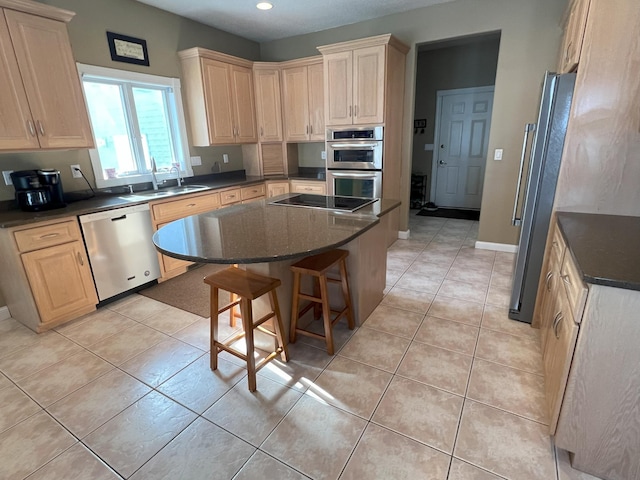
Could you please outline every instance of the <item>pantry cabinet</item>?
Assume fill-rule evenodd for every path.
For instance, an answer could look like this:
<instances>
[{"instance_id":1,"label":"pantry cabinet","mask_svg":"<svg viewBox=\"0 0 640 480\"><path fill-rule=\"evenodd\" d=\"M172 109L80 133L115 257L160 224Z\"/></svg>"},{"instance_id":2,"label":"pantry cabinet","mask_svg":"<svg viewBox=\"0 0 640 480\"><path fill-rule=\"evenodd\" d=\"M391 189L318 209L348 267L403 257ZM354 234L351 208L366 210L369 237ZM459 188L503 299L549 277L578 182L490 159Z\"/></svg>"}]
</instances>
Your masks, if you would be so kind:
<instances>
[{"instance_id":1,"label":"pantry cabinet","mask_svg":"<svg viewBox=\"0 0 640 480\"><path fill-rule=\"evenodd\" d=\"M313 57L308 59L287 62L287 67L283 68L283 99L286 127L286 140L292 142L317 141L324 141L325 137L324 128L324 85L323 66L321 57Z\"/></svg>"},{"instance_id":2,"label":"pantry cabinet","mask_svg":"<svg viewBox=\"0 0 640 480\"><path fill-rule=\"evenodd\" d=\"M73 16L72 12L29 2L3 0L0 5L8 8L0 9L0 110L2 114L0 121L0 150L23 150L77 148L93 148L93 139L83 95L67 31L66 24ZM34 14L17 11L25 7Z\"/></svg>"},{"instance_id":3,"label":"pantry cabinet","mask_svg":"<svg viewBox=\"0 0 640 480\"><path fill-rule=\"evenodd\" d=\"M67 321L95 310L98 300L87 256L76 216L32 225L0 230L0 266L3 273L0 279L0 284L12 316L37 332L45 331Z\"/></svg>"},{"instance_id":4,"label":"pantry cabinet","mask_svg":"<svg viewBox=\"0 0 640 480\"><path fill-rule=\"evenodd\" d=\"M583 44L588 14L591 0L571 0L565 18L566 20L563 39L558 62L558 72L565 73L575 71L579 63Z\"/></svg>"},{"instance_id":5,"label":"pantry cabinet","mask_svg":"<svg viewBox=\"0 0 640 480\"><path fill-rule=\"evenodd\" d=\"M253 83L252 62L228 55L196 47L179 53L182 62L183 78L185 85L188 115L193 144L197 146L224 145L250 143L256 143L258 139L255 115L255 101Z\"/></svg>"},{"instance_id":6,"label":"pantry cabinet","mask_svg":"<svg viewBox=\"0 0 640 480\"><path fill-rule=\"evenodd\" d=\"M267 65L254 64L254 79L256 95L256 116L260 142L277 142L283 140L282 117L281 86L280 83L280 72L279 68L273 68Z\"/></svg>"}]
</instances>

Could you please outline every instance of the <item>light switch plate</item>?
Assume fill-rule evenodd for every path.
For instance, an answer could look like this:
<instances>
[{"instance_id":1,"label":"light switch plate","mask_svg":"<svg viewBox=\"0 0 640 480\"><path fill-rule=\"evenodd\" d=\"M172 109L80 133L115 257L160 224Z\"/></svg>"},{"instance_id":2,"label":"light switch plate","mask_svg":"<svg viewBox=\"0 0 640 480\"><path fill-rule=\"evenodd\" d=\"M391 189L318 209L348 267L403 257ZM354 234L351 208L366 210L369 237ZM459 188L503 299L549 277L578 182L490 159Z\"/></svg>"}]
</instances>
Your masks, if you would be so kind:
<instances>
[{"instance_id":1,"label":"light switch plate","mask_svg":"<svg viewBox=\"0 0 640 480\"><path fill-rule=\"evenodd\" d=\"M10 186L8 185L13 185L10 175L13 171L14 170L10 170L8 171L2 171L2 174L4 179L5 185Z\"/></svg>"},{"instance_id":2,"label":"light switch plate","mask_svg":"<svg viewBox=\"0 0 640 480\"><path fill-rule=\"evenodd\" d=\"M434 149L434 144L425 144L424 146L424 150L427 151L433 151Z\"/></svg>"},{"instance_id":3,"label":"light switch plate","mask_svg":"<svg viewBox=\"0 0 640 480\"><path fill-rule=\"evenodd\" d=\"M503 156L503 149L495 149L494 156L494 160L502 160Z\"/></svg>"},{"instance_id":4,"label":"light switch plate","mask_svg":"<svg viewBox=\"0 0 640 480\"><path fill-rule=\"evenodd\" d=\"M194 156L190 157L191 166L200 166L202 165L202 161L200 156Z\"/></svg>"}]
</instances>

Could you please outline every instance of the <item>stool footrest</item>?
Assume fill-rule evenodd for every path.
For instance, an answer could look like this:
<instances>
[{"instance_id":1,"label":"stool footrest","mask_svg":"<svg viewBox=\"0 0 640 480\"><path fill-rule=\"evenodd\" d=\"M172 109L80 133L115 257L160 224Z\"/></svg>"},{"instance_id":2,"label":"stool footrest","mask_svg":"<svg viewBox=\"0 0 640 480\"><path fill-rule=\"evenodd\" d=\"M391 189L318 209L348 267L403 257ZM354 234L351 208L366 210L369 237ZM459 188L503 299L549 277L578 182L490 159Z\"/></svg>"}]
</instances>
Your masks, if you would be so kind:
<instances>
[{"instance_id":1,"label":"stool footrest","mask_svg":"<svg viewBox=\"0 0 640 480\"><path fill-rule=\"evenodd\" d=\"M218 314L224 313L226 311L232 308L233 307L238 306L240 303L240 299L237 299L237 300L228 304L224 306L218 310ZM237 317L238 315L236 314L235 316Z\"/></svg>"}]
</instances>

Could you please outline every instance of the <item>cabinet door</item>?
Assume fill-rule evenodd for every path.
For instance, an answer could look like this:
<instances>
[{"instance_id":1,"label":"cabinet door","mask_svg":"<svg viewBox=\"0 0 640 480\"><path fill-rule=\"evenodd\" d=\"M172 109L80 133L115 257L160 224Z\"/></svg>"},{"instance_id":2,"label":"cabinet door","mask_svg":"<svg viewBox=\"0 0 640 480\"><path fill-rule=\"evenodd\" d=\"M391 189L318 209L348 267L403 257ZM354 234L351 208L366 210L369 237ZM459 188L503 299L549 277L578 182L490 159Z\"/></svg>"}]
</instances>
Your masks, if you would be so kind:
<instances>
[{"instance_id":1,"label":"cabinet door","mask_svg":"<svg viewBox=\"0 0 640 480\"><path fill-rule=\"evenodd\" d=\"M574 71L577 67L579 63L590 2L590 0L573 0L571 4L570 11L565 29L559 64L559 69L560 73L566 73Z\"/></svg>"},{"instance_id":2,"label":"cabinet door","mask_svg":"<svg viewBox=\"0 0 640 480\"><path fill-rule=\"evenodd\" d=\"M280 87L280 73L277 69L261 70L254 71L255 79L257 120L259 132L260 141L265 142L269 142L282 141L282 113Z\"/></svg>"},{"instance_id":3,"label":"cabinet door","mask_svg":"<svg viewBox=\"0 0 640 480\"><path fill-rule=\"evenodd\" d=\"M283 94L286 128L286 140L294 142L299 141L305 141L309 139L309 102L308 79L308 70L306 66L288 68L283 70Z\"/></svg>"},{"instance_id":4,"label":"cabinet door","mask_svg":"<svg viewBox=\"0 0 640 480\"><path fill-rule=\"evenodd\" d=\"M556 300L558 290L562 288L558 281L558 268L554 263L552 259L545 275L544 289L542 292L543 297L540 306L540 326L541 344L543 355L546 348L547 335L552 326L555 314Z\"/></svg>"},{"instance_id":5,"label":"cabinet door","mask_svg":"<svg viewBox=\"0 0 640 480\"><path fill-rule=\"evenodd\" d=\"M0 113L0 150L13 150L39 148L39 144L35 131L35 125L32 120L17 61L12 46L11 40L4 16L0 14Z\"/></svg>"},{"instance_id":6,"label":"cabinet door","mask_svg":"<svg viewBox=\"0 0 640 480\"><path fill-rule=\"evenodd\" d=\"M309 140L325 141L324 103L324 71L322 62L317 64L308 66L307 74L308 78L308 94L309 126Z\"/></svg>"},{"instance_id":7,"label":"cabinet door","mask_svg":"<svg viewBox=\"0 0 640 480\"><path fill-rule=\"evenodd\" d=\"M384 97L385 75L385 45L371 47L354 50L353 56L353 124L369 124L382 123L384 119Z\"/></svg>"},{"instance_id":8,"label":"cabinet door","mask_svg":"<svg viewBox=\"0 0 640 480\"><path fill-rule=\"evenodd\" d=\"M74 61L65 23L11 10L4 10L24 86L41 148L93 148L93 139L76 66Z\"/></svg>"},{"instance_id":9,"label":"cabinet door","mask_svg":"<svg viewBox=\"0 0 640 480\"><path fill-rule=\"evenodd\" d=\"M235 143L233 115L231 77L229 71L229 65L223 62L207 59L202 59L202 70L204 89L205 102L208 122L209 134L209 139L211 144L231 144Z\"/></svg>"},{"instance_id":10,"label":"cabinet door","mask_svg":"<svg viewBox=\"0 0 640 480\"><path fill-rule=\"evenodd\" d=\"M575 322L568 306L565 294L561 286L556 290L555 315L551 326L547 332L546 347L543 359L543 364L545 379L545 394L549 419L550 435L555 433L575 347L579 328Z\"/></svg>"},{"instance_id":11,"label":"cabinet door","mask_svg":"<svg viewBox=\"0 0 640 480\"><path fill-rule=\"evenodd\" d=\"M325 121L327 126L340 125L351 125L353 121L353 72L352 59L353 55L351 51L323 55L324 70L325 100L325 112L326 116Z\"/></svg>"},{"instance_id":12,"label":"cabinet door","mask_svg":"<svg viewBox=\"0 0 640 480\"><path fill-rule=\"evenodd\" d=\"M255 143L258 141L255 117L255 101L253 87L253 81L251 69L234 65L230 65L232 87L235 124L235 143Z\"/></svg>"},{"instance_id":13,"label":"cabinet door","mask_svg":"<svg viewBox=\"0 0 640 480\"><path fill-rule=\"evenodd\" d=\"M267 184L267 196L268 198L289 193L289 186L288 182L284 182L280 183L271 183Z\"/></svg>"},{"instance_id":14,"label":"cabinet door","mask_svg":"<svg viewBox=\"0 0 640 480\"><path fill-rule=\"evenodd\" d=\"M73 242L22 254L22 260L41 319L43 323L59 320L65 318L73 318L74 313L95 305L98 301L88 261L81 241Z\"/></svg>"}]
</instances>

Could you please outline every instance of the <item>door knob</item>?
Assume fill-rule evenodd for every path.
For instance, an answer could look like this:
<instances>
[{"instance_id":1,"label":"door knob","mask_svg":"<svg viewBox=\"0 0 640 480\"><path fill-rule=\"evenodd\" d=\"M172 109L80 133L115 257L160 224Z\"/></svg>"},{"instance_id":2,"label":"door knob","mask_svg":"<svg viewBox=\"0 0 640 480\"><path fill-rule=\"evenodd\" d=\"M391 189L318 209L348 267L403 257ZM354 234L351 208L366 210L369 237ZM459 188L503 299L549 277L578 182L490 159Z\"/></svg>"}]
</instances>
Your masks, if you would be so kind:
<instances>
[{"instance_id":1,"label":"door knob","mask_svg":"<svg viewBox=\"0 0 640 480\"><path fill-rule=\"evenodd\" d=\"M439 160L439 164L441 165L445 165L448 163L443 161L444 160Z\"/></svg>"}]
</instances>

